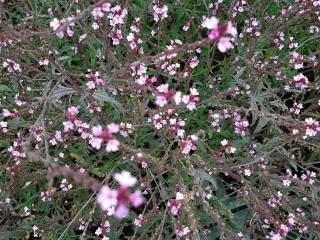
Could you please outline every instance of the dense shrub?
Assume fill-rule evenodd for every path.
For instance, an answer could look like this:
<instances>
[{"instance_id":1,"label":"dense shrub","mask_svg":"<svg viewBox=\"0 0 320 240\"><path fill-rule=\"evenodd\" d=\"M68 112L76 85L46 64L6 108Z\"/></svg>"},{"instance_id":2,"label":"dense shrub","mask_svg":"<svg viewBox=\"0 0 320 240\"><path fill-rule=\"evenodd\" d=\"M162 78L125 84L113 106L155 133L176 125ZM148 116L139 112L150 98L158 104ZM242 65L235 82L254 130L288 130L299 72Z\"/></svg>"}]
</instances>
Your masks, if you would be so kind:
<instances>
[{"instance_id":1,"label":"dense shrub","mask_svg":"<svg viewBox=\"0 0 320 240\"><path fill-rule=\"evenodd\" d=\"M155 1L141 0L130 1L48 0L0 0L0 111L0 216L1 239L239 239L320 239L319 136L319 42L320 0L220 0L216 1L200 0Z\"/></svg>"}]
</instances>

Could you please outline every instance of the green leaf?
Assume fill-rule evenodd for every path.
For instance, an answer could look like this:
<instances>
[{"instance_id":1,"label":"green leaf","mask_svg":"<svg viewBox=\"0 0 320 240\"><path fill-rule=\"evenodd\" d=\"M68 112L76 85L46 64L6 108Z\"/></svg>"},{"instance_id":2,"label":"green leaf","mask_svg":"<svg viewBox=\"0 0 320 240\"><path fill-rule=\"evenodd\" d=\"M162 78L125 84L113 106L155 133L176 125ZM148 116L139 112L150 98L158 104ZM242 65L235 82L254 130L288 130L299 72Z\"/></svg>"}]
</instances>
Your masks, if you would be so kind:
<instances>
[{"instance_id":1,"label":"green leaf","mask_svg":"<svg viewBox=\"0 0 320 240\"><path fill-rule=\"evenodd\" d=\"M103 103L103 102L107 102L109 103L120 110L123 114L125 111L121 103L120 103L113 98L110 97L106 92L102 91L96 91L93 95L94 98L99 101Z\"/></svg>"},{"instance_id":2,"label":"green leaf","mask_svg":"<svg viewBox=\"0 0 320 240\"><path fill-rule=\"evenodd\" d=\"M75 159L83 165L86 166L87 165L84 159L81 155L77 153L72 152L71 151L70 156Z\"/></svg>"},{"instance_id":3,"label":"green leaf","mask_svg":"<svg viewBox=\"0 0 320 240\"><path fill-rule=\"evenodd\" d=\"M259 119L256 129L254 131L255 134L260 132L260 131L270 122L264 119Z\"/></svg>"},{"instance_id":4,"label":"green leaf","mask_svg":"<svg viewBox=\"0 0 320 240\"><path fill-rule=\"evenodd\" d=\"M246 208L244 209L239 211L235 213L235 217L233 221L234 222L237 227L238 225L238 231L243 231L246 225L249 215L250 212L248 208Z\"/></svg>"},{"instance_id":5,"label":"green leaf","mask_svg":"<svg viewBox=\"0 0 320 240\"><path fill-rule=\"evenodd\" d=\"M202 181L205 180L209 182L213 185L214 189L217 189L217 184L215 179L209 174L204 171L205 170L199 169L194 169L193 172L190 173L190 175L197 177L199 177Z\"/></svg>"},{"instance_id":6,"label":"green leaf","mask_svg":"<svg viewBox=\"0 0 320 240\"><path fill-rule=\"evenodd\" d=\"M3 92L6 91L12 91L7 85L1 84L0 84L0 92L3 91Z\"/></svg>"},{"instance_id":7,"label":"green leaf","mask_svg":"<svg viewBox=\"0 0 320 240\"><path fill-rule=\"evenodd\" d=\"M53 93L52 92L51 99L52 101L56 101L63 97L68 95L77 93L77 91L72 88L70 88L62 86L58 86Z\"/></svg>"},{"instance_id":8,"label":"green leaf","mask_svg":"<svg viewBox=\"0 0 320 240\"><path fill-rule=\"evenodd\" d=\"M94 174L99 177L104 177L105 175L105 173L102 173L100 170L100 168L93 168L89 170L91 171L90 172Z\"/></svg>"}]
</instances>

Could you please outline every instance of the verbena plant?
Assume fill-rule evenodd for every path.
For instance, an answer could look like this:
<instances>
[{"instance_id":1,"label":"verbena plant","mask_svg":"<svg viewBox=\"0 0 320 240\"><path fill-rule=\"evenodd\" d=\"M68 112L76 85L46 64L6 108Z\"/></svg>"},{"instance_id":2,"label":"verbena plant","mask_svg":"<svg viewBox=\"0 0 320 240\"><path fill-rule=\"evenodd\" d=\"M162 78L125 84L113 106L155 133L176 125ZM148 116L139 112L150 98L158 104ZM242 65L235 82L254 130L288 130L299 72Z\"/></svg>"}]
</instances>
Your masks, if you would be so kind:
<instances>
[{"instance_id":1,"label":"verbena plant","mask_svg":"<svg viewBox=\"0 0 320 240\"><path fill-rule=\"evenodd\" d=\"M0 0L0 97L0 164L0 239L243 239L320 239L319 176L319 77L320 1L316 0L230 0L124 1L54 0Z\"/></svg>"}]
</instances>

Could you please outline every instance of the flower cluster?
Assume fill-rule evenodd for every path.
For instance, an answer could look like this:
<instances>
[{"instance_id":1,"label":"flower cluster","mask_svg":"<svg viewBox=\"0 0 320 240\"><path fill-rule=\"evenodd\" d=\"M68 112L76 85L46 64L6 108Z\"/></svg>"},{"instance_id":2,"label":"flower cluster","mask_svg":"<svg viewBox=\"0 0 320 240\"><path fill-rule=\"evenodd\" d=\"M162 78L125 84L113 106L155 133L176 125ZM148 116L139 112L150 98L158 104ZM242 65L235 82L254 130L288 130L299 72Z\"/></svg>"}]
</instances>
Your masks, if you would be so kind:
<instances>
[{"instance_id":1,"label":"flower cluster","mask_svg":"<svg viewBox=\"0 0 320 240\"><path fill-rule=\"evenodd\" d=\"M92 128L92 132L93 136L90 138L89 142L92 147L98 150L100 149L102 144L105 143L106 145L106 151L109 152L113 152L118 151L120 146L120 142L114 137L114 134L118 133L120 130L119 125L112 123L108 125L107 124L107 129L103 130L102 126L99 125Z\"/></svg>"},{"instance_id":2,"label":"flower cluster","mask_svg":"<svg viewBox=\"0 0 320 240\"><path fill-rule=\"evenodd\" d=\"M182 193L178 192L176 194L176 198L174 199L169 200L168 205L170 207L170 211L173 216L174 214L174 216L178 214L179 210L182 206L184 197Z\"/></svg>"},{"instance_id":3,"label":"flower cluster","mask_svg":"<svg viewBox=\"0 0 320 240\"><path fill-rule=\"evenodd\" d=\"M81 123L82 123L81 121L77 119L77 115L79 112L78 108L74 106L70 106L72 107L69 107L67 113L68 121L63 122L64 128L64 132L68 132L76 127L80 127Z\"/></svg>"},{"instance_id":4,"label":"flower cluster","mask_svg":"<svg viewBox=\"0 0 320 240\"><path fill-rule=\"evenodd\" d=\"M110 36L112 40L114 45L116 45L120 44L120 40L123 39L122 32L120 28L120 26L124 23L124 19L127 15L128 13L126 9L122 9L120 5L116 5L110 9L110 11L108 15L108 18L112 27L112 28L111 32L109 36Z\"/></svg>"},{"instance_id":5,"label":"flower cluster","mask_svg":"<svg viewBox=\"0 0 320 240\"><path fill-rule=\"evenodd\" d=\"M86 74L86 77L88 81L86 84L89 90L95 89L96 87L96 85L102 86L102 87L106 86L106 82L100 78L100 74L97 70L95 73L91 72L91 70L88 70L88 72L90 73Z\"/></svg>"},{"instance_id":6,"label":"flower cluster","mask_svg":"<svg viewBox=\"0 0 320 240\"><path fill-rule=\"evenodd\" d=\"M320 127L319 122L315 120L312 118L306 118L305 121L306 125L305 138L309 137L313 137L317 135L320 131Z\"/></svg>"},{"instance_id":7,"label":"flower cluster","mask_svg":"<svg viewBox=\"0 0 320 240\"><path fill-rule=\"evenodd\" d=\"M19 63L16 62L10 59L6 59L3 63L3 66L6 70L7 68L7 71L11 73L15 72L18 73L22 71Z\"/></svg>"},{"instance_id":8,"label":"flower cluster","mask_svg":"<svg viewBox=\"0 0 320 240\"><path fill-rule=\"evenodd\" d=\"M14 6L14 14L7 14L0 21L5 30L0 33L0 208L8 227L12 217L25 219L15 225L26 230L30 238L66 238L79 235L83 238L96 237L97 239L175 237L183 240L215 238L280 240L295 237L315 237L320 230L316 190L320 187L318 159L320 124L319 124L319 52L318 45L320 10L320 0L260 1L258 5L245 0L213 1L207 4L195 1L69 1L67 7L63 0L45 1L33 6L17 4ZM13 6L10 1L1 0L1 12L12 13ZM62 219L73 219L71 222L79 224L64 231ZM52 206L61 205L59 211L52 211Z\"/></svg>"},{"instance_id":9,"label":"flower cluster","mask_svg":"<svg viewBox=\"0 0 320 240\"><path fill-rule=\"evenodd\" d=\"M168 6L162 3L155 5L153 5L153 13L154 21L159 22L159 21L163 21L164 19L168 17Z\"/></svg>"},{"instance_id":10,"label":"flower cluster","mask_svg":"<svg viewBox=\"0 0 320 240\"><path fill-rule=\"evenodd\" d=\"M143 47L138 46L141 45L143 42L140 36L140 18L135 18L134 22L133 23L130 28L131 32L128 34L127 39L130 44L130 48L134 51L140 53L138 54L143 54L144 52Z\"/></svg>"},{"instance_id":11,"label":"flower cluster","mask_svg":"<svg viewBox=\"0 0 320 240\"><path fill-rule=\"evenodd\" d=\"M92 9L91 13L92 17L96 20L103 17L105 13L109 12L111 7L111 4L107 2L103 3L100 7L96 7Z\"/></svg>"},{"instance_id":12,"label":"flower cluster","mask_svg":"<svg viewBox=\"0 0 320 240\"><path fill-rule=\"evenodd\" d=\"M67 35L67 36L72 37L74 34L74 28L73 30L74 25L75 25L73 21L74 19L73 15L72 17L68 17L64 19L59 20L58 18L54 18L50 23L50 26L55 33L56 31L56 36L60 38L61 40L65 35L65 31Z\"/></svg>"},{"instance_id":13,"label":"flower cluster","mask_svg":"<svg viewBox=\"0 0 320 240\"><path fill-rule=\"evenodd\" d=\"M198 137L195 135L190 135L180 140L179 143L180 148L183 154L188 155L186 154L190 154L191 151L195 151L197 148L196 141L197 143Z\"/></svg>"},{"instance_id":14,"label":"flower cluster","mask_svg":"<svg viewBox=\"0 0 320 240\"><path fill-rule=\"evenodd\" d=\"M215 17L211 17L209 18L204 18L202 25L202 27L209 29L211 31L208 37L211 40L217 40L218 42L217 46L218 48L221 52L225 52L232 48L233 48L232 38L223 36L226 35L230 35L234 37L237 35L237 31L235 27L233 26L231 22L219 24L219 20Z\"/></svg>"},{"instance_id":15,"label":"flower cluster","mask_svg":"<svg viewBox=\"0 0 320 240\"><path fill-rule=\"evenodd\" d=\"M114 178L118 182L120 186L118 190L110 189L108 186L104 185L99 192L97 197L97 201L102 210L106 211L111 208L114 208L114 216L118 218L122 218L127 217L129 213L128 204L130 203L136 208L142 205L144 201L142 197L141 192L138 190L130 194L129 188L134 186L138 180L129 173L131 172L123 171L123 172L115 174Z\"/></svg>"}]
</instances>

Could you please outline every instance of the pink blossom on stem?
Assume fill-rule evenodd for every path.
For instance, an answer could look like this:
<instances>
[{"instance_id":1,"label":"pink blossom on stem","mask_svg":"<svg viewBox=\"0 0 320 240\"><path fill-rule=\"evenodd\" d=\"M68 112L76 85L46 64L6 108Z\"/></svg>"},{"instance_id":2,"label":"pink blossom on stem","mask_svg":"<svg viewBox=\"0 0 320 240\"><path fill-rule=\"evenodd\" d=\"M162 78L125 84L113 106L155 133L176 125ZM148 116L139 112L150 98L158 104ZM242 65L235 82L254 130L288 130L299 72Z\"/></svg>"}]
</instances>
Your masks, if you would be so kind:
<instances>
[{"instance_id":1,"label":"pink blossom on stem","mask_svg":"<svg viewBox=\"0 0 320 240\"><path fill-rule=\"evenodd\" d=\"M320 130L319 122L315 120L312 118L306 118L305 121L306 125L307 123L305 135L307 137L313 137L317 135Z\"/></svg>"},{"instance_id":2,"label":"pink blossom on stem","mask_svg":"<svg viewBox=\"0 0 320 240\"><path fill-rule=\"evenodd\" d=\"M180 148L183 154L187 155L191 153L190 152L195 150L197 149L196 142L198 139L199 138L195 135L190 135L185 138L180 140L179 143Z\"/></svg>"},{"instance_id":3,"label":"pink blossom on stem","mask_svg":"<svg viewBox=\"0 0 320 240\"><path fill-rule=\"evenodd\" d=\"M109 187L105 186L102 187L98 194L97 201L101 209L105 211L113 207L115 208L114 216L120 219L128 216L129 212L128 205L131 203L136 208L143 204L144 200L140 190L137 190L131 194L128 188L134 186L137 181L138 180L127 171L123 171L123 172L115 174L115 180L119 181L120 186L118 190L111 190Z\"/></svg>"},{"instance_id":4,"label":"pink blossom on stem","mask_svg":"<svg viewBox=\"0 0 320 240\"><path fill-rule=\"evenodd\" d=\"M92 128L92 131L93 135L89 141L90 145L94 148L98 150L100 149L102 144L105 143L106 145L106 151L109 152L114 152L119 150L120 142L113 135L120 131L119 126L119 125L112 123L107 126L107 130L103 130L101 126L96 126Z\"/></svg>"},{"instance_id":5,"label":"pink blossom on stem","mask_svg":"<svg viewBox=\"0 0 320 240\"><path fill-rule=\"evenodd\" d=\"M309 83L309 82L308 78L301 73L293 77L295 85L295 87L301 90L305 89Z\"/></svg>"},{"instance_id":6,"label":"pink blossom on stem","mask_svg":"<svg viewBox=\"0 0 320 240\"><path fill-rule=\"evenodd\" d=\"M233 37L237 36L237 31L235 27L233 26L231 22L230 22L219 24L219 20L215 17L214 16L210 18L205 18L202 24L202 28L203 27L210 29L211 31L208 37L211 40L217 40L218 44L217 43L218 48L221 52L225 52L232 48L233 47L233 43L231 42L231 38L227 37L225 37L225 35L229 35Z\"/></svg>"},{"instance_id":7,"label":"pink blossom on stem","mask_svg":"<svg viewBox=\"0 0 320 240\"><path fill-rule=\"evenodd\" d=\"M122 9L120 5L116 5L116 6L111 8L109 13L108 17L110 20L110 25L114 27L117 25L120 25L124 23L124 19L128 13L126 9Z\"/></svg>"},{"instance_id":8,"label":"pink blossom on stem","mask_svg":"<svg viewBox=\"0 0 320 240\"><path fill-rule=\"evenodd\" d=\"M6 59L3 63L3 67L6 69L7 69L8 72L13 73L11 72L16 72L18 73L22 71L19 63L16 62L10 59Z\"/></svg>"},{"instance_id":9,"label":"pink blossom on stem","mask_svg":"<svg viewBox=\"0 0 320 240\"><path fill-rule=\"evenodd\" d=\"M197 105L200 101L199 93L196 88L191 88L190 90L190 94L188 95L183 96L182 98L182 102L186 104L188 109L191 111L195 109Z\"/></svg>"},{"instance_id":10,"label":"pink blossom on stem","mask_svg":"<svg viewBox=\"0 0 320 240\"><path fill-rule=\"evenodd\" d=\"M77 115L79 112L78 108L74 106L70 106L72 107L69 107L67 112L68 120L68 121L63 122L64 128L64 132L67 132L74 129L75 126L78 127L81 125L81 121L79 120L77 120Z\"/></svg>"},{"instance_id":11,"label":"pink blossom on stem","mask_svg":"<svg viewBox=\"0 0 320 240\"><path fill-rule=\"evenodd\" d=\"M235 124L236 127L235 130L236 133L242 135L240 136L245 136L245 132L248 126L249 126L249 122L245 120L243 121L236 121Z\"/></svg>"},{"instance_id":12,"label":"pink blossom on stem","mask_svg":"<svg viewBox=\"0 0 320 240\"><path fill-rule=\"evenodd\" d=\"M157 22L162 21L166 18L168 17L168 6L162 3L158 4L153 6L153 11L154 21Z\"/></svg>"},{"instance_id":13,"label":"pink blossom on stem","mask_svg":"<svg viewBox=\"0 0 320 240\"><path fill-rule=\"evenodd\" d=\"M179 210L182 206L183 201L184 197L182 193L178 192L176 194L176 198L174 199L169 200L168 205L170 207L170 211L172 215L176 216L177 215Z\"/></svg>"},{"instance_id":14,"label":"pink blossom on stem","mask_svg":"<svg viewBox=\"0 0 320 240\"><path fill-rule=\"evenodd\" d=\"M173 90L169 90L169 85L167 84L163 84L157 87L156 99L156 102L155 102L158 106L163 107L171 100L174 100L177 105L180 104L181 100L181 93Z\"/></svg>"}]
</instances>

